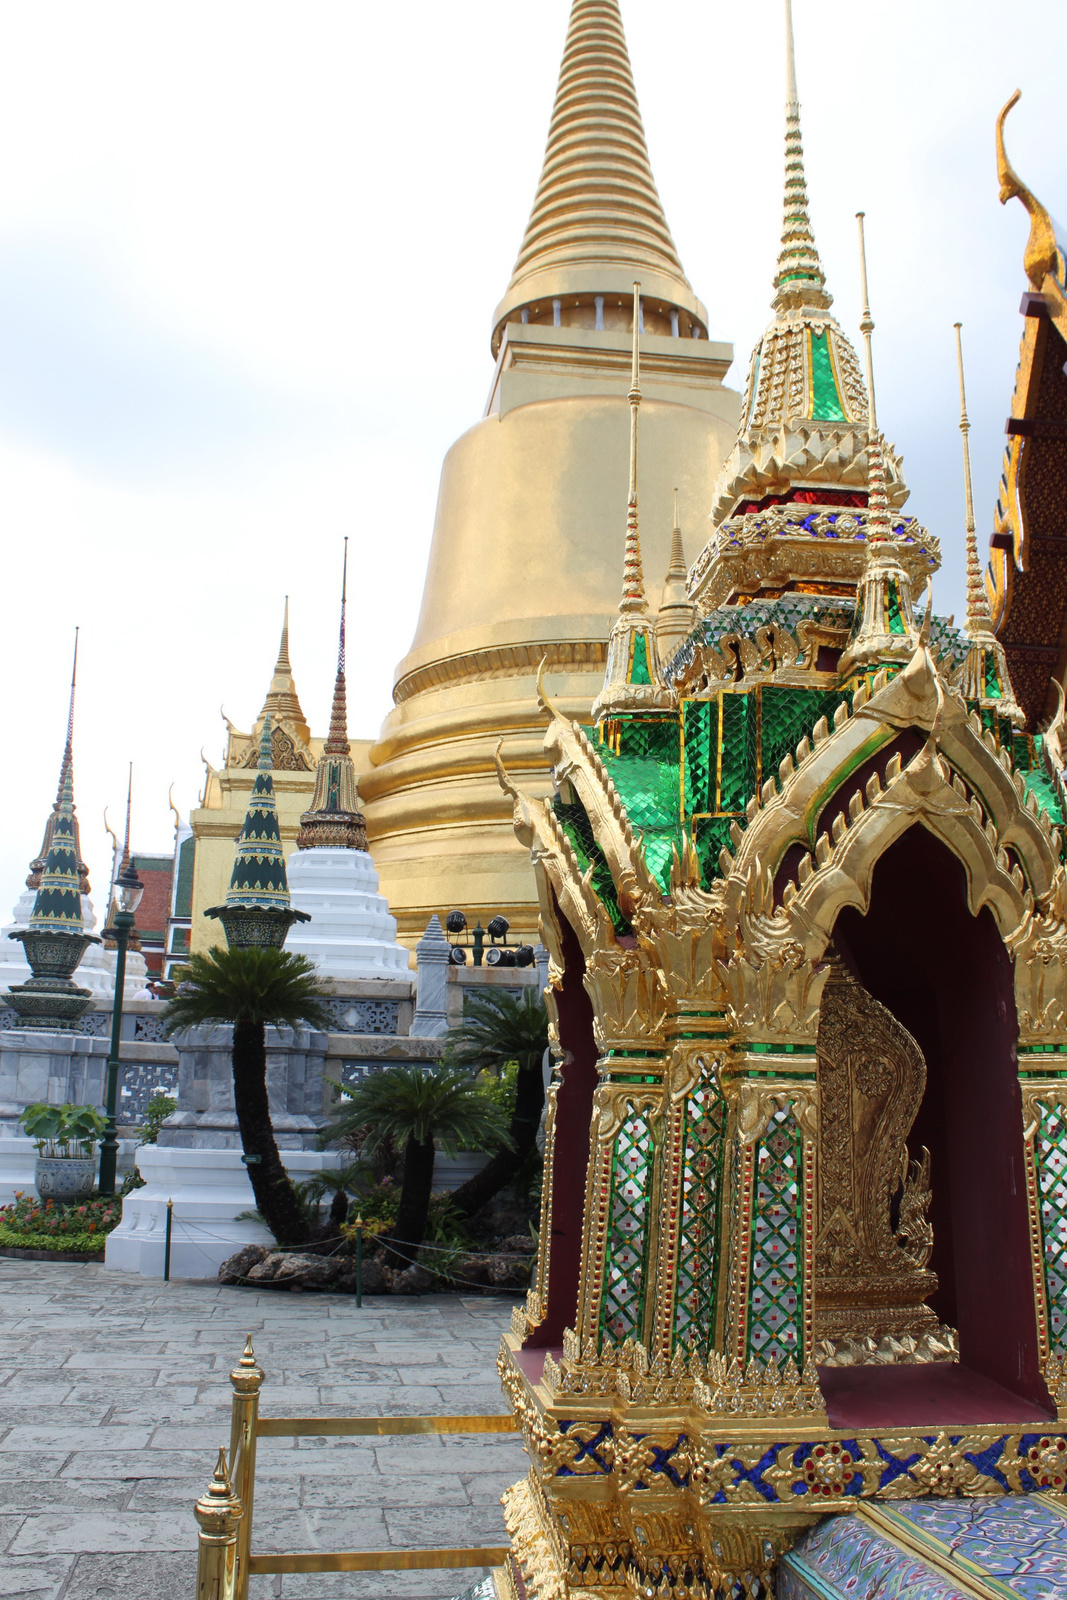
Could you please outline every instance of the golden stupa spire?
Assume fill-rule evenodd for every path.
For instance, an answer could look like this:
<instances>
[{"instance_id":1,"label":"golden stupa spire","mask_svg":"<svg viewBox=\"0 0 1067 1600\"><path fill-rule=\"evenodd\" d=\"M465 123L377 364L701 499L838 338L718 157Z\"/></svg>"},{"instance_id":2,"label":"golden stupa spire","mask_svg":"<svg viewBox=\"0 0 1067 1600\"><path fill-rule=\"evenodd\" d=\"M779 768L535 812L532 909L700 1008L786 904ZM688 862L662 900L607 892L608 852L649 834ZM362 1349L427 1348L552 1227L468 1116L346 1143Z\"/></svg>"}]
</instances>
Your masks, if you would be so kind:
<instances>
[{"instance_id":1,"label":"golden stupa spire","mask_svg":"<svg viewBox=\"0 0 1067 1600\"><path fill-rule=\"evenodd\" d=\"M965 699L979 704L981 709L994 710L1021 727L1026 719L1016 701L1003 646L994 633L986 585L980 567L976 534L969 441L970 422L967 411L962 344L962 324L957 322L955 328L960 405L959 427L962 441L965 511L967 612L965 627L970 642L963 670L961 688Z\"/></svg>"},{"instance_id":2,"label":"golden stupa spire","mask_svg":"<svg viewBox=\"0 0 1067 1600\"><path fill-rule=\"evenodd\" d=\"M289 657L289 603L286 595L284 604L283 623L277 659L269 689L256 724L257 736L265 717L269 714L275 727L281 719L288 723L291 729L296 731L305 744L310 741L310 730L298 698Z\"/></svg>"},{"instance_id":3,"label":"golden stupa spire","mask_svg":"<svg viewBox=\"0 0 1067 1600\"><path fill-rule=\"evenodd\" d=\"M494 315L494 347L499 341L501 325L522 308L563 299L591 301L594 295L623 299L634 276L640 275L646 296L688 313L692 324L686 331L706 337L706 314L684 274L651 171L618 0L573 0L543 168L532 210L507 293Z\"/></svg>"},{"instance_id":4,"label":"golden stupa spire","mask_svg":"<svg viewBox=\"0 0 1067 1600\"><path fill-rule=\"evenodd\" d=\"M787 69L785 161L785 187L781 243L774 283L776 291L775 309L804 304L827 308L833 301L825 286L825 275L815 243L809 214L796 77L793 25L791 0L785 0L786 65Z\"/></svg>"},{"instance_id":5,"label":"golden stupa spire","mask_svg":"<svg viewBox=\"0 0 1067 1600\"><path fill-rule=\"evenodd\" d=\"M645 594L638 519L638 422L641 397L640 377L641 283L633 282L632 371L629 394L630 424L629 479L622 590L618 607L618 617L609 635L604 685L591 710L595 721L617 713L670 706L674 698L664 679L656 641Z\"/></svg>"}]
</instances>

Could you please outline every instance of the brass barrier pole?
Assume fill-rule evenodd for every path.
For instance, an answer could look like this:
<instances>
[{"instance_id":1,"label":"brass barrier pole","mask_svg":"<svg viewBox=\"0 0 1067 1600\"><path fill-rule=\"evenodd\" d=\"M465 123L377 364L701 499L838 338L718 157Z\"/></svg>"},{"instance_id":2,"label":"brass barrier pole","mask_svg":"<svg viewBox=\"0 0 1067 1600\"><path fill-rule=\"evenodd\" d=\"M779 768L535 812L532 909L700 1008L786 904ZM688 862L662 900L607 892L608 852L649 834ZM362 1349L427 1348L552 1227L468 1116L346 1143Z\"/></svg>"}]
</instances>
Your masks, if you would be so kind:
<instances>
[{"instance_id":1,"label":"brass barrier pole","mask_svg":"<svg viewBox=\"0 0 1067 1600\"><path fill-rule=\"evenodd\" d=\"M196 1503L194 1511L199 1526L198 1543L198 1579L197 1600L236 1600L237 1558L237 1542L242 1513L240 1502L235 1497L229 1480L225 1451L221 1446L213 1477L205 1493Z\"/></svg>"},{"instance_id":2,"label":"brass barrier pole","mask_svg":"<svg viewBox=\"0 0 1067 1600\"><path fill-rule=\"evenodd\" d=\"M249 1579L249 1558L252 1536L259 1392L265 1376L256 1361L250 1333L238 1365L229 1375L233 1391L231 1410L230 1469L233 1474L233 1492L243 1512L237 1532L237 1567L234 1600L247 1600Z\"/></svg>"}]
</instances>

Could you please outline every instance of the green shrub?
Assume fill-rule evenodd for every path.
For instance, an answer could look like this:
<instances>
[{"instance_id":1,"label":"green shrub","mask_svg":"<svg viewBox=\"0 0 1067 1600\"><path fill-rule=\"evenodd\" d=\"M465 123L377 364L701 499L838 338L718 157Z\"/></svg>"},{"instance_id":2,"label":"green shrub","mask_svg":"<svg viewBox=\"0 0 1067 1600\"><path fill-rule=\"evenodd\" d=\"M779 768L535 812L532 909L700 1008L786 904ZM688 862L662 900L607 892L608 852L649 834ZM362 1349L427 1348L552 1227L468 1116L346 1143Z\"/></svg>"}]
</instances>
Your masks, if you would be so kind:
<instances>
[{"instance_id":1,"label":"green shrub","mask_svg":"<svg viewBox=\"0 0 1067 1600\"><path fill-rule=\"evenodd\" d=\"M83 1251L102 1250L107 1234L121 1221L121 1202L116 1199L95 1198L78 1205L64 1205L18 1192L13 1203L0 1208L0 1245L7 1247Z\"/></svg>"},{"instance_id":2,"label":"green shrub","mask_svg":"<svg viewBox=\"0 0 1067 1600\"><path fill-rule=\"evenodd\" d=\"M161 1127L165 1120L177 1109L178 1103L177 1099L165 1093L161 1092L154 1095L148 1102L145 1109L145 1120L138 1139L139 1146L156 1144Z\"/></svg>"}]
</instances>

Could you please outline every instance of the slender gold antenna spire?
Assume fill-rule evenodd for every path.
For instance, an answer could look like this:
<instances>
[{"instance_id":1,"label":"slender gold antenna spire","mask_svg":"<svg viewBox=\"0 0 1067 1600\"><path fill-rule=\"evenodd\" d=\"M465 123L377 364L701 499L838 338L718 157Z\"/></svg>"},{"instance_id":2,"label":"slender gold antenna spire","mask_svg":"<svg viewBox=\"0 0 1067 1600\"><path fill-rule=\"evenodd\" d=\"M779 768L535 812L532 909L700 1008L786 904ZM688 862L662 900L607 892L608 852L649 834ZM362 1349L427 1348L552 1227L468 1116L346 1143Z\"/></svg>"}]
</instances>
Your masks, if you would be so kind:
<instances>
[{"instance_id":1,"label":"slender gold antenna spire","mask_svg":"<svg viewBox=\"0 0 1067 1600\"><path fill-rule=\"evenodd\" d=\"M647 613L644 587L638 521L638 418L641 399L640 378L640 324L641 316L640 283L635 281L633 291L632 372L628 399L630 407L630 448L628 506L624 564L623 589L619 607L620 613Z\"/></svg>"},{"instance_id":2,"label":"slender gold antenna spire","mask_svg":"<svg viewBox=\"0 0 1067 1600\"><path fill-rule=\"evenodd\" d=\"M858 224L860 257L862 300L862 310L860 328L864 341L865 358L868 398L868 428L872 436L877 430L876 402L873 369L872 336L874 324L870 309L869 301L864 221L865 213L861 211L855 214Z\"/></svg>"},{"instance_id":3,"label":"slender gold antenna spire","mask_svg":"<svg viewBox=\"0 0 1067 1600\"><path fill-rule=\"evenodd\" d=\"M785 23L787 74L787 106L799 106L796 75L794 36L792 10L792 0L785 0Z\"/></svg>"},{"instance_id":4,"label":"slender gold antenna spire","mask_svg":"<svg viewBox=\"0 0 1067 1600\"><path fill-rule=\"evenodd\" d=\"M992 622L985 583L982 577L978 554L973 499L972 475L969 442L970 425L966 407L965 382L961 335L962 323L954 323L956 340L960 404L960 428L963 456L965 503L967 602L966 630L970 636L992 632Z\"/></svg>"},{"instance_id":5,"label":"slender gold antenna spire","mask_svg":"<svg viewBox=\"0 0 1067 1600\"><path fill-rule=\"evenodd\" d=\"M292 672L289 657L289 614L288 595L286 594L284 601L283 624L279 647L279 651L275 671Z\"/></svg>"}]
</instances>

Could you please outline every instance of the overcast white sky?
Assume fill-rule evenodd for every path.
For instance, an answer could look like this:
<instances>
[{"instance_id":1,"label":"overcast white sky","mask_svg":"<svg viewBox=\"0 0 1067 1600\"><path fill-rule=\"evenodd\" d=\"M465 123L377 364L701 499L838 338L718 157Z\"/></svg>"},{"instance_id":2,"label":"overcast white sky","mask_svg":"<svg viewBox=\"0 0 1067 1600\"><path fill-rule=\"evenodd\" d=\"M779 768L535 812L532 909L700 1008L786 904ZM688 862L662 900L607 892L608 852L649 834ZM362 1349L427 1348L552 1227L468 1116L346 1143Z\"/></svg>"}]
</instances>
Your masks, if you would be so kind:
<instances>
[{"instance_id":1,"label":"overcast white sky","mask_svg":"<svg viewBox=\"0 0 1067 1600\"><path fill-rule=\"evenodd\" d=\"M110 856L101 811L121 812L127 760L135 759L135 847L170 848L169 783L186 815L203 780L198 752L221 756L220 703L241 727L255 718L273 662L284 591L292 595L291 657L306 714L324 730L332 675L341 534L350 533L350 724L354 737L376 733L414 627L443 451L481 413L491 373L488 319L508 279L538 177L569 7L568 0L374 0L131 0L0 0L0 497L5 718L0 845L0 922L14 902L52 800L61 750L73 625L83 627L74 772L83 843L102 915ZM1001 0L795 0L800 89L814 227L842 323L853 332L858 318L854 211L866 209L881 423L904 454L913 511L940 536L948 558L937 588L938 610L962 612L962 519L952 322L965 322L979 523L988 532L1017 355L1025 213L996 203L994 115L1017 85L1025 92L1009 123L1009 147L1020 173L1055 212L1067 203L1059 146L1067 11L1062 0L1031 0L1015 21ZM765 321L781 219L783 78L780 0L622 0L654 171L687 274L710 310L712 336L734 341L741 371ZM693 555L704 530L686 530Z\"/></svg>"}]
</instances>

